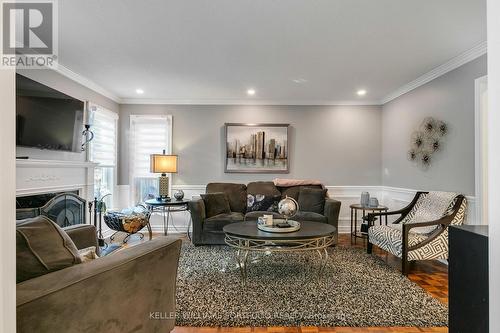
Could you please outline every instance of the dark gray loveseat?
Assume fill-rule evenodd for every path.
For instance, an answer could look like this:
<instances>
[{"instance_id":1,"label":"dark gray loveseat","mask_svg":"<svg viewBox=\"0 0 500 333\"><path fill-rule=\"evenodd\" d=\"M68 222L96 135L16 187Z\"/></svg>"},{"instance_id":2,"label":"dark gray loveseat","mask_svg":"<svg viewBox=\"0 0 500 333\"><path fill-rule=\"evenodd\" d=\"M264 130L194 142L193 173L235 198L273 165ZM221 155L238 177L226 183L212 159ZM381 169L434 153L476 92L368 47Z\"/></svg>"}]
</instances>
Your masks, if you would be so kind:
<instances>
[{"instance_id":1,"label":"dark gray loveseat","mask_svg":"<svg viewBox=\"0 0 500 333\"><path fill-rule=\"evenodd\" d=\"M230 223L255 220L264 214L272 214L276 217L281 217L278 213L265 211L255 211L247 212L247 194L260 194L273 196L277 195L283 198L287 196L298 200L301 188L323 188L319 185L312 185L285 187L276 187L273 182L252 182L247 185L243 184L225 183L209 183L206 188L206 193L224 192L228 197L231 212L207 218L205 204L202 198L192 200L189 205L193 224L192 237L192 241L195 245L216 244L225 244L224 239L223 227ZM330 198L326 198L323 210L321 214L307 211L299 211L292 219L299 221L311 221L327 223L332 225L338 228L338 220L341 202Z\"/></svg>"}]
</instances>

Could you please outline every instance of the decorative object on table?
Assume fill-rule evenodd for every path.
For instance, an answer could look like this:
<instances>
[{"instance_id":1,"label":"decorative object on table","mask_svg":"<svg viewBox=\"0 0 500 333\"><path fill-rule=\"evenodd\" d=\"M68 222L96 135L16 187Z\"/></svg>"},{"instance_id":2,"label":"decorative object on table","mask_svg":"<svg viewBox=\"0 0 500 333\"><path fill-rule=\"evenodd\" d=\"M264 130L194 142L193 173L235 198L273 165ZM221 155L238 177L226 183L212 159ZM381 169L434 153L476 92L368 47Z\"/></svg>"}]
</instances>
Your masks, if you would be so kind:
<instances>
[{"instance_id":1,"label":"decorative object on table","mask_svg":"<svg viewBox=\"0 0 500 333\"><path fill-rule=\"evenodd\" d=\"M294 232L300 230L301 225L300 222L292 220L276 219L272 225L267 224L267 220L261 220L259 219L257 223L258 229L266 232L279 233L285 233Z\"/></svg>"},{"instance_id":2,"label":"decorative object on table","mask_svg":"<svg viewBox=\"0 0 500 333\"><path fill-rule=\"evenodd\" d=\"M278 212L285 217L285 222L287 222L289 218L293 217L297 212L299 210L299 206L298 202L294 199L290 197L286 196L285 198L281 200L278 204Z\"/></svg>"},{"instance_id":3,"label":"decorative object on table","mask_svg":"<svg viewBox=\"0 0 500 333\"><path fill-rule=\"evenodd\" d=\"M431 117L427 117L422 122L419 129L412 134L411 139L411 146L407 154L408 160L415 163L425 170L430 167L433 156L433 154L442 150L443 146L443 138L447 135L449 128L447 124L441 120L437 120Z\"/></svg>"},{"instance_id":4,"label":"decorative object on table","mask_svg":"<svg viewBox=\"0 0 500 333\"><path fill-rule=\"evenodd\" d=\"M377 198L375 197L371 197L369 200L369 207L372 208L377 207L379 206L379 202Z\"/></svg>"},{"instance_id":5,"label":"decorative object on table","mask_svg":"<svg viewBox=\"0 0 500 333\"><path fill-rule=\"evenodd\" d=\"M152 233L149 221L151 213L147 208L141 205L139 205L133 208L127 208L119 212L115 211L107 212L104 216L104 220L107 226L116 232L109 238L112 242L115 235L119 232L127 233L127 235L122 242L126 244L130 236L137 233L145 227L147 227L149 232L149 239L152 240ZM144 235L140 232L140 239L143 239Z\"/></svg>"},{"instance_id":6,"label":"decorative object on table","mask_svg":"<svg viewBox=\"0 0 500 333\"><path fill-rule=\"evenodd\" d=\"M365 207L369 206L370 196L369 192L362 192L361 195L360 201L360 205Z\"/></svg>"},{"instance_id":7,"label":"decorative object on table","mask_svg":"<svg viewBox=\"0 0 500 333\"><path fill-rule=\"evenodd\" d=\"M174 192L174 198L177 200L182 200L184 197L184 191L180 189L179 189Z\"/></svg>"},{"instance_id":8,"label":"decorative object on table","mask_svg":"<svg viewBox=\"0 0 500 333\"><path fill-rule=\"evenodd\" d=\"M225 142L226 146L225 159L225 173L289 173L288 124L257 124L225 123Z\"/></svg>"},{"instance_id":9,"label":"decorative object on table","mask_svg":"<svg viewBox=\"0 0 500 333\"><path fill-rule=\"evenodd\" d=\"M264 215L259 217L258 216L257 223L260 224L269 226L273 226L274 224L274 217L271 215Z\"/></svg>"},{"instance_id":10,"label":"decorative object on table","mask_svg":"<svg viewBox=\"0 0 500 333\"><path fill-rule=\"evenodd\" d=\"M263 216L265 220L267 225L274 225L274 219L273 215L268 215L267 214L263 215Z\"/></svg>"},{"instance_id":11,"label":"decorative object on table","mask_svg":"<svg viewBox=\"0 0 500 333\"><path fill-rule=\"evenodd\" d=\"M177 173L177 155L166 155L165 149L162 154L150 154L150 173L160 173L161 175L159 178L159 195L158 200L170 201L169 192L169 181L167 173Z\"/></svg>"}]
</instances>

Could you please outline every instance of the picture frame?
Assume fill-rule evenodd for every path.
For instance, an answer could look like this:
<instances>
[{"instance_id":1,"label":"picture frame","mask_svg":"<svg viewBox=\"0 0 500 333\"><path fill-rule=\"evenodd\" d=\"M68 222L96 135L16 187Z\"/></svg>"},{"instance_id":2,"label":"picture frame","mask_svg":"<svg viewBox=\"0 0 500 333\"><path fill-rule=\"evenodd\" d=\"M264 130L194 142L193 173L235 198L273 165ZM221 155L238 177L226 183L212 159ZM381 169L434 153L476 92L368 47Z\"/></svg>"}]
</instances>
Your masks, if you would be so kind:
<instances>
[{"instance_id":1,"label":"picture frame","mask_svg":"<svg viewBox=\"0 0 500 333\"><path fill-rule=\"evenodd\" d=\"M289 124L265 123L254 124L244 123L225 123L225 159L224 173L289 173L290 160L289 151Z\"/></svg>"}]
</instances>

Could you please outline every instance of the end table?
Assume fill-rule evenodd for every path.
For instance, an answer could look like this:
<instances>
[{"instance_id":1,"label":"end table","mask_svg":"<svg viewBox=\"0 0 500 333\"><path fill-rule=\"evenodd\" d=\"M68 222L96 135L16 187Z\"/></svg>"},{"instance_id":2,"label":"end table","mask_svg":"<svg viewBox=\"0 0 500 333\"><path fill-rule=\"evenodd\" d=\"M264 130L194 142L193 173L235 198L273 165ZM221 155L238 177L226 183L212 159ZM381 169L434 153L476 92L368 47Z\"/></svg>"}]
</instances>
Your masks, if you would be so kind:
<instances>
[{"instance_id":1,"label":"end table","mask_svg":"<svg viewBox=\"0 0 500 333\"><path fill-rule=\"evenodd\" d=\"M169 221L171 218L171 213L176 212L184 211L188 211L189 208L188 205L191 200L185 199L180 200L172 199L169 201L159 200L155 199L151 199L144 202L152 214L156 210L161 211L163 215L164 235L168 235L168 229Z\"/></svg>"},{"instance_id":2,"label":"end table","mask_svg":"<svg viewBox=\"0 0 500 333\"><path fill-rule=\"evenodd\" d=\"M388 207L380 205L376 207L363 206L359 204L350 204L351 216L351 245L354 238L354 244L356 244L356 239L361 238L366 239L367 235L359 230L357 225L358 217L358 211L362 211L362 219L366 218L367 213L374 212L372 213L381 212L388 212ZM385 225L387 225L387 214L385 217ZM380 218L380 225L382 225L382 218Z\"/></svg>"}]
</instances>

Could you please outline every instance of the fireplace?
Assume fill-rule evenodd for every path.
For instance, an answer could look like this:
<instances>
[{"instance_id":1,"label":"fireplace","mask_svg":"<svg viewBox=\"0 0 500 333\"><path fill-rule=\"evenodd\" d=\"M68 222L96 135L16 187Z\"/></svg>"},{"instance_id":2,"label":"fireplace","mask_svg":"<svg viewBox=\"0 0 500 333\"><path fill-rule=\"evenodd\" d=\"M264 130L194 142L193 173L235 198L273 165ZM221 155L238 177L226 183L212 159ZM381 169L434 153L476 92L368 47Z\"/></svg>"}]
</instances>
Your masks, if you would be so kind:
<instances>
[{"instance_id":1,"label":"fireplace","mask_svg":"<svg viewBox=\"0 0 500 333\"><path fill-rule=\"evenodd\" d=\"M20 197L16 198L16 219L18 220L33 217L41 215L46 216L56 223L61 227L65 227L73 225L86 223L86 201L78 196L78 191L70 191L72 192L54 193L47 193Z\"/></svg>"},{"instance_id":2,"label":"fireplace","mask_svg":"<svg viewBox=\"0 0 500 333\"><path fill-rule=\"evenodd\" d=\"M81 223L89 223L89 217L86 213L85 201L89 202L94 199L94 169L97 164L92 162L63 160L41 160L28 158L30 159L17 159L16 164L16 196L19 207L17 218L26 218L42 214L49 217L61 226L71 225Z\"/></svg>"}]
</instances>

